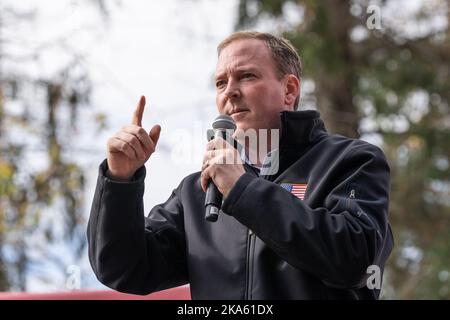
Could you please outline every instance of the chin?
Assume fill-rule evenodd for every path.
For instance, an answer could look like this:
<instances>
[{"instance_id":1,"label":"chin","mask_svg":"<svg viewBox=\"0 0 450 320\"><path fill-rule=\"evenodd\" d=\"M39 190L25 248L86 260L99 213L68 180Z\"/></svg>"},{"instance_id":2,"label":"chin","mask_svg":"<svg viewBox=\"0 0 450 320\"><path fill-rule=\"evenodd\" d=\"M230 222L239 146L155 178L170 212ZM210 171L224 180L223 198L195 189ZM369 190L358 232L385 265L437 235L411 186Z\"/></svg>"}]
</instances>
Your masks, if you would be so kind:
<instances>
[{"instance_id":1,"label":"chin","mask_svg":"<svg viewBox=\"0 0 450 320\"><path fill-rule=\"evenodd\" d=\"M249 129L249 128L253 128L252 125L246 122L238 122L240 121L236 122L236 125L237 129L236 131L239 131L237 130L243 131L245 131Z\"/></svg>"}]
</instances>

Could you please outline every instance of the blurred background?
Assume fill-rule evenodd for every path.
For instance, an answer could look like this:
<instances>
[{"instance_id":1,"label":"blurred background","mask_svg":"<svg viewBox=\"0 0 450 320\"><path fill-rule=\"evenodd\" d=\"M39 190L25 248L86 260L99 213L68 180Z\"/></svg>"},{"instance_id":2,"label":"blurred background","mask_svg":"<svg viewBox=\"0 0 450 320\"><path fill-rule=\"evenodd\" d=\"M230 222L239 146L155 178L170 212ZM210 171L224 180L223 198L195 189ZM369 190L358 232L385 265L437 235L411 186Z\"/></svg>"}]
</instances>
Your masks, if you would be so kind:
<instances>
[{"instance_id":1,"label":"blurred background","mask_svg":"<svg viewBox=\"0 0 450 320\"><path fill-rule=\"evenodd\" d=\"M365 140L382 147L392 169L390 215L396 243L385 273L382 295L383 299L450 299L450 3L446 0L331 0L327 1L243 0L206 0L130 1L100 0L22 1L0 0L0 291L49 292L105 288L96 280L88 263L85 232L99 165L106 155L106 140L129 121L140 94L148 98L142 126L148 129L157 122L163 129L157 151L147 163L146 192L144 202L146 212L167 198L183 177L200 169L202 151L206 143L205 131L216 116L214 78L217 44L233 31L247 29L270 32L287 37L298 49L304 65L300 109L316 109L320 111L329 132Z\"/></svg>"}]
</instances>

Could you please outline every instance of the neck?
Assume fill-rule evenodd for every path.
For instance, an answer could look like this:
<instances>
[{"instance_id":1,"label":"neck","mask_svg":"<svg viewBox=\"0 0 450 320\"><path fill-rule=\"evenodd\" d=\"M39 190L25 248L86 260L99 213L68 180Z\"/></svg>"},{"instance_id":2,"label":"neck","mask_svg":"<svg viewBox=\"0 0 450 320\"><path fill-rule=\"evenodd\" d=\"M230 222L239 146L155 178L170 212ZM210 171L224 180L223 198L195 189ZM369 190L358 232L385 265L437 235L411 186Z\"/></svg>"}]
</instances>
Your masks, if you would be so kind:
<instances>
[{"instance_id":1,"label":"neck","mask_svg":"<svg viewBox=\"0 0 450 320\"><path fill-rule=\"evenodd\" d=\"M278 147L279 143L279 136L280 134L279 129L263 129L255 134L251 134L239 135L234 138L244 147L245 154L247 158L253 164L257 166L261 166L263 161L267 154Z\"/></svg>"}]
</instances>

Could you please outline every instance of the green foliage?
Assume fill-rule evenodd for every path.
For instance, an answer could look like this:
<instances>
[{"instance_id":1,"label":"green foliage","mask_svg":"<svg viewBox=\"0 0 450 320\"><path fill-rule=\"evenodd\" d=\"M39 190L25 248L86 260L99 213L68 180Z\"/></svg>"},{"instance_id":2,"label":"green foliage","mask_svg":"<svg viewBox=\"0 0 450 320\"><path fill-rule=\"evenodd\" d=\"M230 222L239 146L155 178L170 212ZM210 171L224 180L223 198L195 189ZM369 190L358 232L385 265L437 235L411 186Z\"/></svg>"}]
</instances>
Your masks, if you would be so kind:
<instances>
[{"instance_id":1,"label":"green foliage","mask_svg":"<svg viewBox=\"0 0 450 320\"><path fill-rule=\"evenodd\" d=\"M72 146L72 140L66 138L73 135L79 122L78 116L80 106L88 104L92 87L83 57L77 52L68 52L68 63L51 77L27 76L8 67L8 73L0 73L0 291L17 290L26 290L26 277L30 265L39 261L32 261L30 252L46 257L45 261L54 261L64 275L67 267L63 259L69 257L75 261L80 258L85 244L85 225L83 209L84 199L85 179L83 168L67 155ZM19 21L24 14L18 9L9 7L0 13L0 34L7 27ZM50 249L52 244L59 245L66 244L68 249L65 257L54 256ZM10 62L17 63L17 54L6 54L0 51L0 72L3 71L2 64ZM96 6L105 19L108 15L108 8L102 0L85 2ZM106 117L98 114L99 131L105 127ZM27 62L38 61L37 57L47 52L34 52ZM9 39L0 38L0 49L5 50L2 45ZM61 114L71 115L66 122ZM6 17L9 23L5 25Z\"/></svg>"},{"instance_id":2,"label":"green foliage","mask_svg":"<svg viewBox=\"0 0 450 320\"><path fill-rule=\"evenodd\" d=\"M27 44L29 38L11 41L10 36L15 34L14 27L32 22L39 12L40 3L25 9L11 2L3 5L0 15L0 64L0 291L13 290L26 290L26 279L30 266L36 266L40 261L31 260L30 252L44 256L46 262L50 261L65 274L68 261L62 261L68 258L74 261L81 257L85 243L85 223L82 210L84 202L83 196L86 182L82 168L69 154L72 147L73 137L80 122L78 118L79 108L86 105L91 105L89 100L92 88L85 57L65 43L72 41L66 35L37 47L32 45L30 50ZM40 64L40 59L53 47L65 48L57 53L64 55L60 60L68 62L52 75L44 77L37 75L27 75L10 67L16 65L35 63ZM73 0L70 5L94 9L104 24L108 24L110 9L118 5L118 1L90 0ZM50 250L52 244L67 246L66 256L62 257ZM106 128L106 117L103 113L96 116L97 132ZM23 41L24 50L19 52L13 48L9 53L9 44ZM25 139L16 139L22 135L26 135ZM66 121L61 115L69 115ZM31 33L32 42L36 41ZM41 277L35 272L34 277ZM2 67L9 64L8 68Z\"/></svg>"},{"instance_id":3,"label":"green foliage","mask_svg":"<svg viewBox=\"0 0 450 320\"><path fill-rule=\"evenodd\" d=\"M27 240L37 233L45 232L48 244L63 241L74 242L78 244L76 251L80 254L85 243L84 238L84 226L82 218L83 193L85 185L85 178L82 170L77 164L70 160L65 160L64 154L69 146L61 144L59 130L64 124L58 122L55 117L57 107L63 105L69 107L64 95L50 97L52 93L49 89L46 101L35 100L36 105L40 104L42 110L47 109L48 118L41 126L46 129L40 131L40 140L45 142L42 151L46 151L47 165L35 170L28 170L26 147L15 142L5 134L0 137L0 197L1 201L0 210L0 244L11 251L15 252L13 259L0 258L2 266L0 277L9 281L0 281L0 291L5 291L11 287L25 289L25 271L29 262L28 255L28 250L35 249L32 243ZM65 229L63 240L58 234L53 223L43 223L43 214L51 214L51 212L57 212L64 217ZM21 123L21 127L26 131L37 124L30 120ZM32 84L38 88L50 87L53 85L40 80ZM11 124L11 116L5 112L1 122ZM7 132L13 125L1 128L2 132ZM13 98L7 96L4 100L7 104ZM59 86L62 90L65 86ZM62 203L62 207L57 204Z\"/></svg>"}]
</instances>

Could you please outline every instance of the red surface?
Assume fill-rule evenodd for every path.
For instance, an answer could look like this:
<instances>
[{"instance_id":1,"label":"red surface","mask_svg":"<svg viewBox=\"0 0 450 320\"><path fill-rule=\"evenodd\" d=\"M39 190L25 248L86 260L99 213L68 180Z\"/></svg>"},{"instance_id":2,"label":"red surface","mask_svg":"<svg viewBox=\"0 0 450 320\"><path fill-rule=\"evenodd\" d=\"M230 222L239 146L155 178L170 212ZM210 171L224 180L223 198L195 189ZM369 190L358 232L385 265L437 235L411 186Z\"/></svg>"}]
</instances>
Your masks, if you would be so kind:
<instances>
[{"instance_id":1,"label":"red surface","mask_svg":"<svg viewBox=\"0 0 450 320\"><path fill-rule=\"evenodd\" d=\"M183 286L157 292L144 296L120 293L116 291L109 290L95 291L75 291L65 292L43 293L4 292L0 292L0 300L191 300L189 286Z\"/></svg>"}]
</instances>

